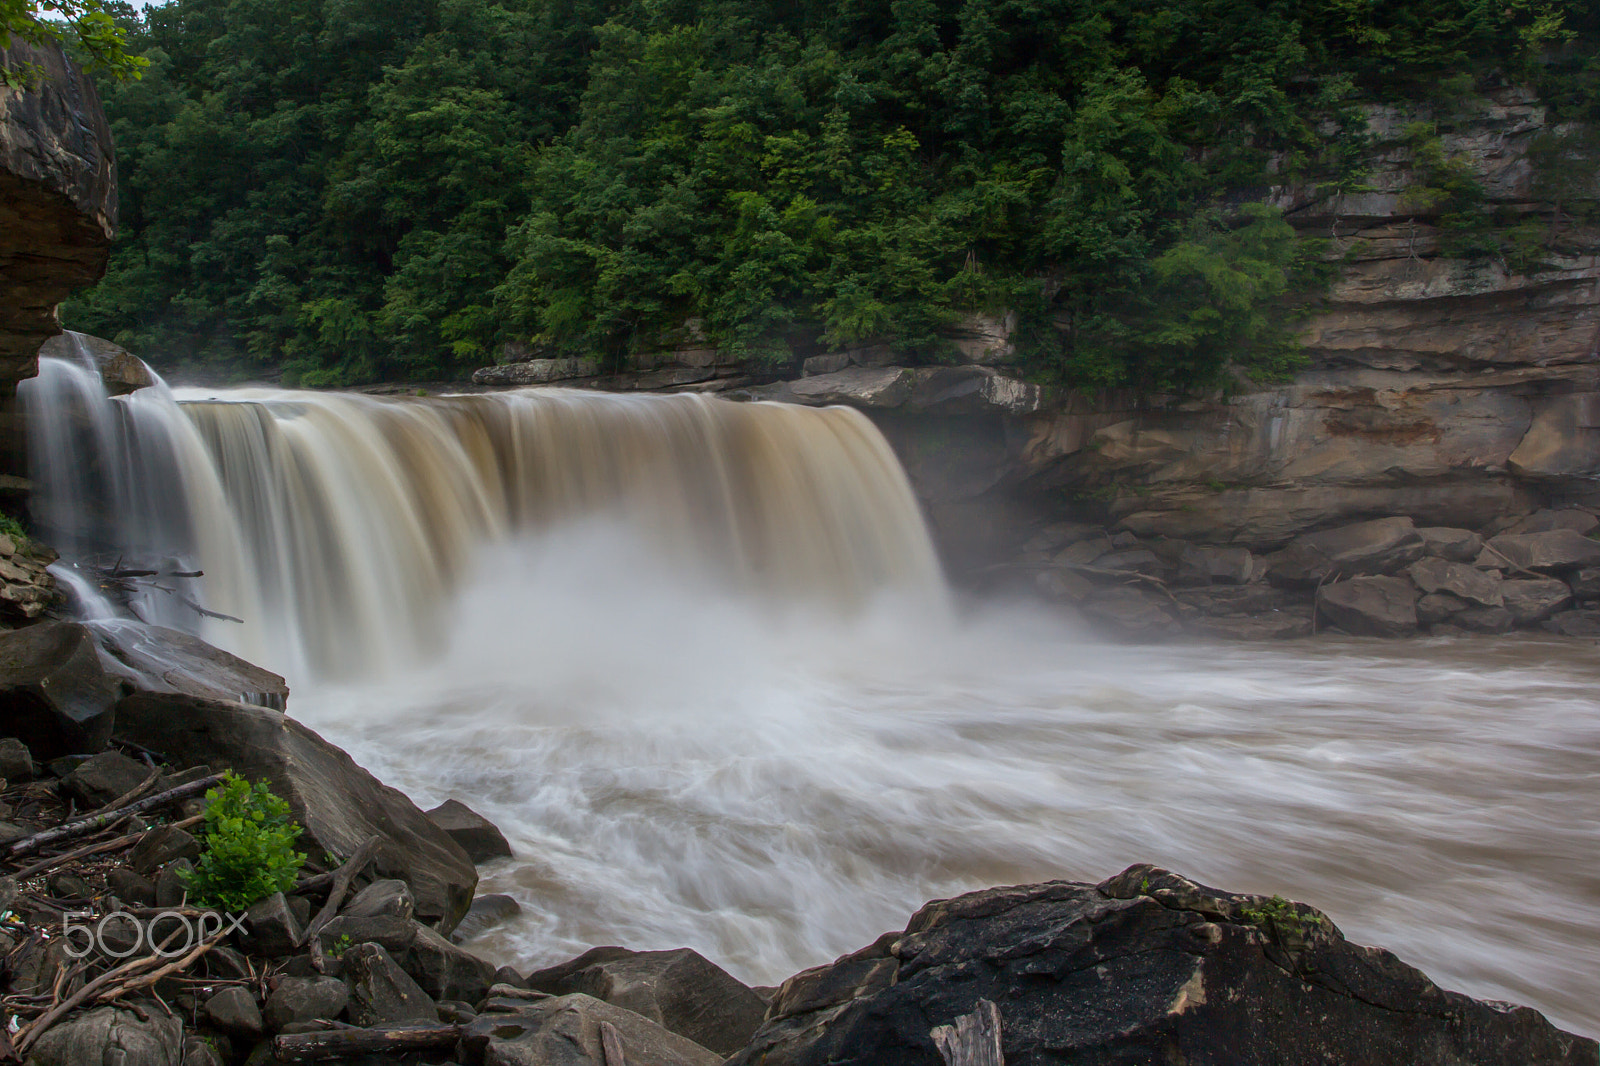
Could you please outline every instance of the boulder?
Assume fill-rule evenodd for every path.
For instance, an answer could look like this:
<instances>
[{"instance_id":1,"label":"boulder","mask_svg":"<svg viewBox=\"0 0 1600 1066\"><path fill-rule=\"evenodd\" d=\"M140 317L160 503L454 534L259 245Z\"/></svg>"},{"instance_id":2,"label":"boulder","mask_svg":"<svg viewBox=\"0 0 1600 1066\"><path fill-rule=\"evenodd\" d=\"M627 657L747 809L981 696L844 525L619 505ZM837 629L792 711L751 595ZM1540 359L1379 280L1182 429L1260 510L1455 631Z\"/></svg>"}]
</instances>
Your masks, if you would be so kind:
<instances>
[{"instance_id":1,"label":"boulder","mask_svg":"<svg viewBox=\"0 0 1600 1066\"><path fill-rule=\"evenodd\" d=\"M63 791L80 802L84 808L99 808L134 790L152 775L152 768L117 751L106 751L95 755L81 763L62 779Z\"/></svg>"},{"instance_id":2,"label":"boulder","mask_svg":"<svg viewBox=\"0 0 1600 1066\"><path fill-rule=\"evenodd\" d=\"M1592 567L1579 570L1570 575L1568 579L1574 596L1581 601L1600 599L1600 567Z\"/></svg>"},{"instance_id":3,"label":"boulder","mask_svg":"<svg viewBox=\"0 0 1600 1066\"><path fill-rule=\"evenodd\" d=\"M341 910L341 914L354 918L388 915L409 920L414 912L414 900L408 887L403 881L392 879L383 879L370 884L358 892Z\"/></svg>"},{"instance_id":4,"label":"boulder","mask_svg":"<svg viewBox=\"0 0 1600 1066\"><path fill-rule=\"evenodd\" d=\"M1593 609L1562 611L1540 623L1542 629L1563 636L1585 638L1600 638L1600 610Z\"/></svg>"},{"instance_id":5,"label":"boulder","mask_svg":"<svg viewBox=\"0 0 1600 1066\"><path fill-rule=\"evenodd\" d=\"M281 1032L286 1025L319 1019L332 1020L341 1015L349 1001L349 987L340 979L325 976L299 977L282 977L277 987L269 996L265 1004L264 1021L271 1032Z\"/></svg>"},{"instance_id":6,"label":"boulder","mask_svg":"<svg viewBox=\"0 0 1600 1066\"><path fill-rule=\"evenodd\" d=\"M1329 623L1352 634L1390 637L1406 635L1416 630L1418 623L1416 608L1417 591L1410 581L1400 577L1364 576L1323 586L1317 593L1316 606L1319 615Z\"/></svg>"},{"instance_id":7,"label":"boulder","mask_svg":"<svg viewBox=\"0 0 1600 1066\"><path fill-rule=\"evenodd\" d=\"M766 1004L753 991L691 949L637 952L618 947L599 947L563 964L530 974L525 981L530 989L559 996L579 992L634 1012L723 1056L731 1055L744 1047L764 1019Z\"/></svg>"},{"instance_id":8,"label":"boulder","mask_svg":"<svg viewBox=\"0 0 1600 1066\"><path fill-rule=\"evenodd\" d=\"M609 1027L628 1066L719 1066L725 1058L635 1013L580 993L530 1002L490 1000L494 1006L508 1008L484 1011L464 1030L460 1044L467 1060L488 1066L608 1066L616 1059L604 1050L605 1028Z\"/></svg>"},{"instance_id":9,"label":"boulder","mask_svg":"<svg viewBox=\"0 0 1600 1066\"><path fill-rule=\"evenodd\" d=\"M1109 587L1080 604L1080 609L1087 615L1107 625L1122 635L1134 637L1173 632L1177 627L1177 622L1169 611L1170 603L1161 593L1125 585Z\"/></svg>"},{"instance_id":10,"label":"boulder","mask_svg":"<svg viewBox=\"0 0 1600 1066\"><path fill-rule=\"evenodd\" d=\"M155 828L144 835L134 846L129 855L129 863L136 871L147 876L169 863L179 859L197 860L201 851L200 843L193 835L184 830L169 825Z\"/></svg>"},{"instance_id":11,"label":"boulder","mask_svg":"<svg viewBox=\"0 0 1600 1066\"><path fill-rule=\"evenodd\" d=\"M1515 535L1547 532L1566 529L1586 535L1600 528L1600 518L1586 511L1569 508L1557 510L1549 509L1541 510L1519 521L1507 529L1505 533Z\"/></svg>"},{"instance_id":12,"label":"boulder","mask_svg":"<svg viewBox=\"0 0 1600 1066\"><path fill-rule=\"evenodd\" d=\"M484 894L475 898L467 914L449 937L453 943L460 944L467 942L496 925L520 914L522 909L519 903L507 894Z\"/></svg>"},{"instance_id":13,"label":"boulder","mask_svg":"<svg viewBox=\"0 0 1600 1066\"><path fill-rule=\"evenodd\" d=\"M1514 567L1526 570L1557 572L1600 565L1600 542L1589 538L1571 529L1558 529L1545 532L1518 534L1504 534L1491 538L1486 545L1487 549L1499 555Z\"/></svg>"},{"instance_id":14,"label":"boulder","mask_svg":"<svg viewBox=\"0 0 1600 1066\"><path fill-rule=\"evenodd\" d=\"M816 406L840 404L869 408L890 408L902 406L910 400L916 383L915 372L899 367L851 367L833 373L814 375L784 385L782 398Z\"/></svg>"},{"instance_id":15,"label":"boulder","mask_svg":"<svg viewBox=\"0 0 1600 1066\"><path fill-rule=\"evenodd\" d=\"M1488 607L1500 606L1502 602L1501 577L1495 571L1485 571L1469 565L1435 558L1425 558L1407 567L1406 574L1423 593L1447 592L1462 599Z\"/></svg>"},{"instance_id":16,"label":"boulder","mask_svg":"<svg viewBox=\"0 0 1600 1066\"><path fill-rule=\"evenodd\" d=\"M460 846L475 864L502 857L509 857L513 854L510 845L496 826L459 801L451 799L426 812L428 818Z\"/></svg>"},{"instance_id":17,"label":"boulder","mask_svg":"<svg viewBox=\"0 0 1600 1066\"><path fill-rule=\"evenodd\" d=\"M106 876L106 885L109 892L122 902L139 906L151 907L157 904L157 886L153 881L130 869L119 867L108 872Z\"/></svg>"},{"instance_id":18,"label":"boulder","mask_svg":"<svg viewBox=\"0 0 1600 1066\"><path fill-rule=\"evenodd\" d=\"M1254 584L1245 586L1218 586L1174 590L1174 597L1180 602L1210 615L1254 615L1297 606L1305 602L1306 596L1297 590L1289 590L1266 584Z\"/></svg>"},{"instance_id":19,"label":"boulder","mask_svg":"<svg viewBox=\"0 0 1600 1066\"><path fill-rule=\"evenodd\" d=\"M1516 621L1511 612L1504 607L1471 607L1449 617L1449 625L1470 633L1489 634L1499 635L1508 632L1515 627Z\"/></svg>"},{"instance_id":20,"label":"boulder","mask_svg":"<svg viewBox=\"0 0 1600 1066\"><path fill-rule=\"evenodd\" d=\"M262 1014L252 994L246 988L235 986L222 989L205 1001L204 1012L211 1025L225 1032L247 1038L260 1037L265 1030Z\"/></svg>"},{"instance_id":21,"label":"boulder","mask_svg":"<svg viewBox=\"0 0 1600 1066\"><path fill-rule=\"evenodd\" d=\"M276 892L253 904L247 909L245 924L245 944L251 952L272 957L282 957L296 953L303 936L303 926L289 906L289 902L282 892Z\"/></svg>"},{"instance_id":22,"label":"boulder","mask_svg":"<svg viewBox=\"0 0 1600 1066\"><path fill-rule=\"evenodd\" d=\"M468 908L477 879L473 863L458 845L400 792L380 783L345 754L303 725L272 709L184 696L139 694L125 698L117 708L119 731L129 739L181 763L210 762L252 779L266 778L275 792L289 802L295 819L306 830L298 845L309 853L348 856L372 835L381 838L373 863L378 876L403 880L411 887L418 917L448 933Z\"/></svg>"},{"instance_id":23,"label":"boulder","mask_svg":"<svg viewBox=\"0 0 1600 1066\"><path fill-rule=\"evenodd\" d=\"M1179 561L1178 585L1201 586L1219 583L1233 585L1245 585L1253 578L1255 561L1251 551L1241 547L1220 547L1185 544L1181 550Z\"/></svg>"},{"instance_id":24,"label":"boulder","mask_svg":"<svg viewBox=\"0 0 1600 1066\"><path fill-rule=\"evenodd\" d=\"M433 929L414 921L391 916L360 918L341 916L329 922L318 935L325 952L347 938L349 943L373 943L382 946L407 974L435 999L478 1002L496 980L496 969L493 965L447 940Z\"/></svg>"},{"instance_id":25,"label":"boulder","mask_svg":"<svg viewBox=\"0 0 1600 1066\"><path fill-rule=\"evenodd\" d=\"M1469 530L1446 527L1419 527L1416 531L1423 540L1426 554L1454 562L1472 563L1484 546L1481 535Z\"/></svg>"},{"instance_id":26,"label":"boulder","mask_svg":"<svg viewBox=\"0 0 1600 1066\"><path fill-rule=\"evenodd\" d=\"M1284 549L1268 557L1268 580L1289 586L1314 586L1330 578L1393 573L1422 558L1426 545L1408 516L1368 521L1303 535L1295 539Z\"/></svg>"},{"instance_id":27,"label":"boulder","mask_svg":"<svg viewBox=\"0 0 1600 1066\"><path fill-rule=\"evenodd\" d=\"M825 1063L871 1063L875 1066L942 1066L929 1031L977 1011L981 1000L997 1006L1006 1066L1042 1066L1059 1063L1185 1063L1191 1066L1234 1066L1241 1063L1360 1063L1364 1066L1490 1066L1535 1063L1568 1066L1595 1062L1596 1042L1557 1030L1536 1011L1445 991L1386 951L1351 944L1326 916L1300 903L1219 892L1155 867L1136 866L1099 885L1059 882L981 891L924 906L902 934L888 934L866 949L791 978L779 989L763 1028L727 1066L821 1066Z\"/></svg>"},{"instance_id":28,"label":"boulder","mask_svg":"<svg viewBox=\"0 0 1600 1066\"><path fill-rule=\"evenodd\" d=\"M114 342L87 334L66 331L45 341L39 350L39 356L72 360L82 353L92 359L99 372L107 393L111 395L124 395L155 384L158 379L145 363Z\"/></svg>"},{"instance_id":29,"label":"boulder","mask_svg":"<svg viewBox=\"0 0 1600 1066\"><path fill-rule=\"evenodd\" d=\"M1441 591L1424 595L1417 600L1416 610L1419 623L1426 625L1433 625L1444 621L1457 613L1471 608L1472 604L1448 592Z\"/></svg>"},{"instance_id":30,"label":"boulder","mask_svg":"<svg viewBox=\"0 0 1600 1066\"><path fill-rule=\"evenodd\" d=\"M155 694L182 694L222 701L239 701L283 710L290 692L284 678L185 633L132 620L91 621L84 624L94 636L106 674L126 682L128 692Z\"/></svg>"},{"instance_id":31,"label":"boulder","mask_svg":"<svg viewBox=\"0 0 1600 1066\"><path fill-rule=\"evenodd\" d=\"M0 738L0 780L12 783L30 780L35 776L35 768L31 753L23 742L13 737Z\"/></svg>"},{"instance_id":32,"label":"boulder","mask_svg":"<svg viewBox=\"0 0 1600 1066\"><path fill-rule=\"evenodd\" d=\"M122 694L116 680L107 676L101 666L95 641L87 628L74 623L48 622L0 634L0 720L6 721L6 731L26 744L37 759L48 760L67 754L99 752L106 747L112 733L116 703Z\"/></svg>"},{"instance_id":33,"label":"boulder","mask_svg":"<svg viewBox=\"0 0 1600 1066\"><path fill-rule=\"evenodd\" d=\"M350 990L348 1011L353 1024L365 1027L410 1023L431 1023L437 1021L437 1010L433 1001L401 968L380 945L368 943L356 945L344 953L342 960L344 979Z\"/></svg>"},{"instance_id":34,"label":"boulder","mask_svg":"<svg viewBox=\"0 0 1600 1066\"><path fill-rule=\"evenodd\" d=\"M30 1066L179 1066L182 1061L183 1023L178 1017L148 1003L136 1011L118 1007L103 1007L67 1018L44 1032L30 1050L27 1061Z\"/></svg>"},{"instance_id":35,"label":"boulder","mask_svg":"<svg viewBox=\"0 0 1600 1066\"><path fill-rule=\"evenodd\" d=\"M1503 582L1502 589L1505 607L1518 625L1530 625L1544 620L1572 601L1571 589L1562 581L1555 579L1510 579Z\"/></svg>"},{"instance_id":36,"label":"boulder","mask_svg":"<svg viewBox=\"0 0 1600 1066\"><path fill-rule=\"evenodd\" d=\"M1258 615L1208 616L1192 619L1186 626L1192 632L1224 639L1256 641L1301 638L1312 634L1312 611L1308 606L1295 608L1273 609Z\"/></svg>"}]
</instances>

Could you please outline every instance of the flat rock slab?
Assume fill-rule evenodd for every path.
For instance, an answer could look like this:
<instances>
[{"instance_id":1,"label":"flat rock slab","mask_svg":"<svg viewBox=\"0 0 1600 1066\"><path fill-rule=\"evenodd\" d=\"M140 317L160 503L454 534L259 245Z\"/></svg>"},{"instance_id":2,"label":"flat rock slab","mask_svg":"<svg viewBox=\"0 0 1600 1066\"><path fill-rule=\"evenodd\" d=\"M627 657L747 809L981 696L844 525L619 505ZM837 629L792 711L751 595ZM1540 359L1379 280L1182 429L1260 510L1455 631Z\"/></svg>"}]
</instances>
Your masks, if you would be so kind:
<instances>
[{"instance_id":1,"label":"flat rock slab","mask_svg":"<svg viewBox=\"0 0 1600 1066\"><path fill-rule=\"evenodd\" d=\"M1600 565L1600 543L1572 529L1557 529L1552 531L1520 534L1504 534L1491 538L1487 543L1486 548L1503 558L1514 567L1529 570L1557 572Z\"/></svg>"},{"instance_id":2,"label":"flat rock slab","mask_svg":"<svg viewBox=\"0 0 1600 1066\"><path fill-rule=\"evenodd\" d=\"M1318 612L1327 622L1352 634L1389 637L1402 636L1415 631L1418 625L1416 587L1404 577L1364 576L1323 586L1317 593L1316 606Z\"/></svg>"},{"instance_id":3,"label":"flat rock slab","mask_svg":"<svg viewBox=\"0 0 1600 1066\"><path fill-rule=\"evenodd\" d=\"M1435 558L1425 558L1409 566L1405 572L1423 593L1447 592L1482 606L1493 607L1502 605L1502 580L1499 572L1482 570L1467 564Z\"/></svg>"},{"instance_id":4,"label":"flat rock slab","mask_svg":"<svg viewBox=\"0 0 1600 1066\"><path fill-rule=\"evenodd\" d=\"M1421 558L1426 550L1425 543L1408 516L1374 520L1311 533L1298 537L1282 550L1268 557L1268 579L1276 583L1294 586L1312 586L1334 578L1393 573Z\"/></svg>"},{"instance_id":5,"label":"flat rock slab","mask_svg":"<svg viewBox=\"0 0 1600 1066\"><path fill-rule=\"evenodd\" d=\"M580 993L526 1003L502 999L489 1000L488 1009L467 1027L460 1042L468 1060L490 1066L613 1066L620 1061L629 1066L718 1066L725 1058L635 1013ZM606 1046L608 1035L616 1051L608 1054Z\"/></svg>"},{"instance_id":6,"label":"flat rock slab","mask_svg":"<svg viewBox=\"0 0 1600 1066\"><path fill-rule=\"evenodd\" d=\"M1386 951L1350 944L1327 917L1301 903L1219 892L1155 867L1136 866L1099 885L1058 882L983 891L925 905L902 933L886 935L867 948L791 978L778 991L762 1030L727 1066L944 1066L929 1032L974 1012L981 999L997 1005L1006 1066L1183 1062L1189 1066L1235 1066L1242 1063L1359 1063L1363 1066L1592 1066L1598 1059L1595 1041L1562 1032L1531 1008L1483 1002L1438 987Z\"/></svg>"}]
</instances>

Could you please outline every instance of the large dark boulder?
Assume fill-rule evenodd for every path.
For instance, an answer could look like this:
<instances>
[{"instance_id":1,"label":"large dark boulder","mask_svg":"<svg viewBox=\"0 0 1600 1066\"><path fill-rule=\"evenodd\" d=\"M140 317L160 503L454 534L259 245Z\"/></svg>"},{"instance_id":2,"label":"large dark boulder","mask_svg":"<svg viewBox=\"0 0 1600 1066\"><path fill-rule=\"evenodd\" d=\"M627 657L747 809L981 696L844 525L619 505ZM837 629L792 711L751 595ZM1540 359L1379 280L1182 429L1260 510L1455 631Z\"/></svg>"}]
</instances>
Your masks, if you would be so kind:
<instances>
[{"instance_id":1,"label":"large dark boulder","mask_svg":"<svg viewBox=\"0 0 1600 1066\"><path fill-rule=\"evenodd\" d=\"M306 829L299 846L316 857L327 851L344 858L375 834L381 839L373 862L378 876L404 880L411 888L418 916L448 934L469 907L477 879L474 865L461 848L402 793L381 783L343 752L300 723L275 710L181 695L136 694L121 700L116 709L119 734L184 766L204 761L218 771L226 767L250 779L267 779L275 792L289 802L296 820Z\"/></svg>"},{"instance_id":2,"label":"large dark boulder","mask_svg":"<svg viewBox=\"0 0 1600 1066\"><path fill-rule=\"evenodd\" d=\"M127 693L181 694L225 701L239 701L282 710L290 693L284 678L183 632L130 620L117 619L85 623L100 650L102 669L124 682Z\"/></svg>"},{"instance_id":3,"label":"large dark boulder","mask_svg":"<svg viewBox=\"0 0 1600 1066\"><path fill-rule=\"evenodd\" d=\"M1282 550L1268 557L1267 578L1274 583L1294 587L1313 587L1325 581L1343 577L1393 573L1420 559L1426 551L1426 543L1408 516L1373 520L1307 534L1297 538Z\"/></svg>"},{"instance_id":4,"label":"large dark boulder","mask_svg":"<svg viewBox=\"0 0 1600 1066\"><path fill-rule=\"evenodd\" d=\"M607 1028L626 1066L718 1066L724 1058L632 1012L580 993L526 1003L491 998L484 1011L463 1031L461 1045L466 1061L492 1066L612 1066L619 1058L605 1050Z\"/></svg>"},{"instance_id":5,"label":"large dark boulder","mask_svg":"<svg viewBox=\"0 0 1600 1066\"><path fill-rule=\"evenodd\" d=\"M1320 617L1352 634L1390 637L1403 636L1416 631L1418 624L1417 608L1418 590L1406 578L1379 576L1364 576L1324 586L1316 591L1316 609Z\"/></svg>"},{"instance_id":6,"label":"large dark boulder","mask_svg":"<svg viewBox=\"0 0 1600 1066\"><path fill-rule=\"evenodd\" d=\"M116 680L104 673L93 637L82 625L55 621L0 634L0 729L24 742L40 762L68 754L97 752L106 747L112 735L115 705L123 694Z\"/></svg>"},{"instance_id":7,"label":"large dark boulder","mask_svg":"<svg viewBox=\"0 0 1600 1066\"><path fill-rule=\"evenodd\" d=\"M639 952L617 947L599 947L558 966L528 975L527 988L560 996L579 992L635 1012L723 1056L730 1055L744 1047L762 1022L767 1005L755 992L691 949Z\"/></svg>"},{"instance_id":8,"label":"large dark boulder","mask_svg":"<svg viewBox=\"0 0 1600 1066\"><path fill-rule=\"evenodd\" d=\"M1534 1009L1478 1001L1439 987L1386 951L1350 944L1328 918L1301 903L1221 892L1143 864L1098 885L1059 882L982 891L924 906L902 934L889 934L867 949L791 978L779 989L763 1029L728 1066L942 1066L929 1032L974 1012L982 999L999 1006L1004 1061L1010 1066L1184 1063L1193 1066L1283 1063L1360 1063L1364 1066L1528 1066L1594 1066L1596 1042L1559 1031Z\"/></svg>"},{"instance_id":9,"label":"large dark boulder","mask_svg":"<svg viewBox=\"0 0 1600 1066\"><path fill-rule=\"evenodd\" d=\"M498 827L459 801L451 799L426 812L428 817L458 843L475 863L486 862L496 858L509 857L513 854L511 847Z\"/></svg>"}]
</instances>

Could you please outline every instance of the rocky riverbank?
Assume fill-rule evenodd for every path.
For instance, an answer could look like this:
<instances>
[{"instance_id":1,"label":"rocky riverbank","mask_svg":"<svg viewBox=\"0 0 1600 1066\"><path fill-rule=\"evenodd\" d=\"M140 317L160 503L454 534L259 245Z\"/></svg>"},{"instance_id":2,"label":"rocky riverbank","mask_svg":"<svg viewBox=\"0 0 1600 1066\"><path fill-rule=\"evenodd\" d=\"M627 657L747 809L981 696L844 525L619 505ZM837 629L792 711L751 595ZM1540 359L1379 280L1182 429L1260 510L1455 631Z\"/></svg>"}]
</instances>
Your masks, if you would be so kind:
<instances>
[{"instance_id":1,"label":"rocky riverbank","mask_svg":"<svg viewBox=\"0 0 1600 1066\"><path fill-rule=\"evenodd\" d=\"M603 946L559 965L496 967L460 943L519 909L509 897L475 897L475 864L510 853L503 837L459 802L424 812L281 710L288 693L280 678L190 638L133 624L43 623L0 636L0 732L0 817L0 952L0 1057L42 1066L106 1063L190 1066L332 1059L416 1063L708 1066L712 1064L939 1063L960 1043L999 1042L1009 1063L1144 1061L1361 1061L1377 1063L1597 1063L1595 1042L1558 1031L1536 1012L1447 993L1384 951L1349 944L1325 914L1283 899L1222 893L1146 865L1095 885L1064 881L989 890L927 905L904 930L771 989L750 989L692 950L639 952ZM189 907L181 872L199 857L200 790L225 769L265 781L289 803L310 860L291 888L253 904L238 922ZM161 955L135 938L160 916ZM83 828L42 839L40 833L78 819Z\"/></svg>"}]
</instances>

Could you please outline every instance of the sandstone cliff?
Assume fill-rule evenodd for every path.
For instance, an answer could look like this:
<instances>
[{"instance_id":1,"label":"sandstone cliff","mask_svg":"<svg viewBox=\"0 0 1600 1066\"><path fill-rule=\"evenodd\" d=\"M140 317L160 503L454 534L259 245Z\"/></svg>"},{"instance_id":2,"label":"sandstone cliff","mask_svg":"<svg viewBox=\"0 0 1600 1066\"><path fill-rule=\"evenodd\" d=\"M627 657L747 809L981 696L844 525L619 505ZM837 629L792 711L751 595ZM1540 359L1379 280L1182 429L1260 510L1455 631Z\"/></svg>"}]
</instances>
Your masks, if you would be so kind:
<instances>
[{"instance_id":1,"label":"sandstone cliff","mask_svg":"<svg viewBox=\"0 0 1600 1066\"><path fill-rule=\"evenodd\" d=\"M29 65L43 74L34 92L0 87L0 394L10 394L17 381L33 375L37 351L44 340L61 332L55 308L71 291L96 281L104 272L117 221L115 170L110 130L93 83L57 48L38 48L16 40L0 54L0 60L9 70Z\"/></svg>"}]
</instances>

